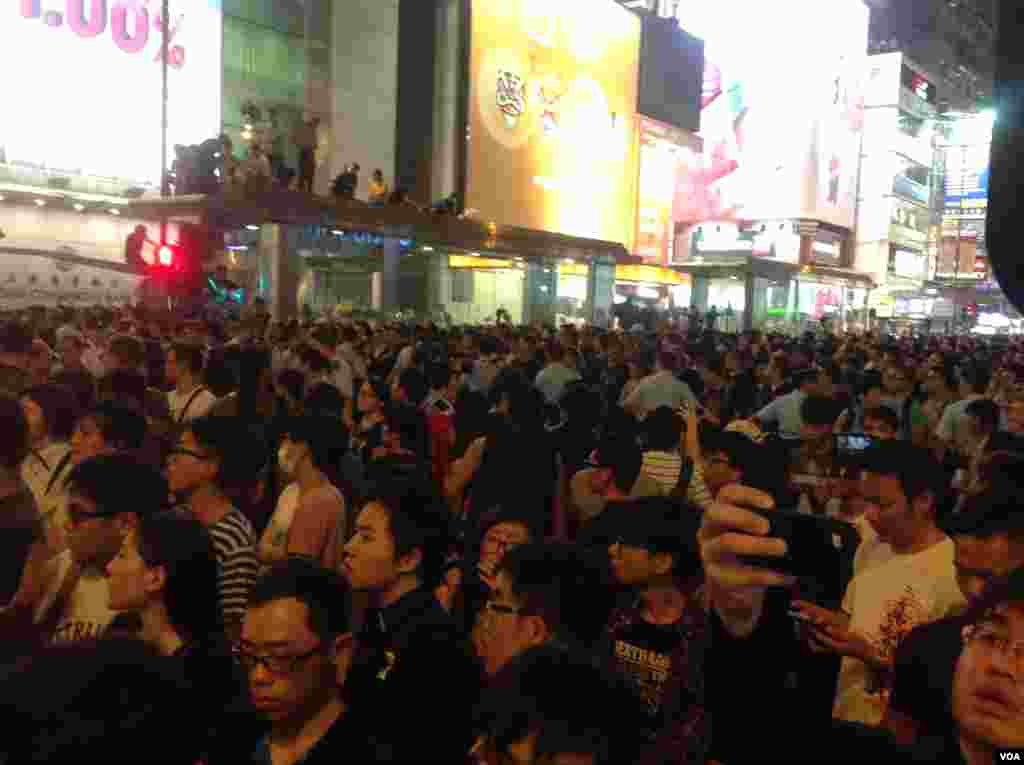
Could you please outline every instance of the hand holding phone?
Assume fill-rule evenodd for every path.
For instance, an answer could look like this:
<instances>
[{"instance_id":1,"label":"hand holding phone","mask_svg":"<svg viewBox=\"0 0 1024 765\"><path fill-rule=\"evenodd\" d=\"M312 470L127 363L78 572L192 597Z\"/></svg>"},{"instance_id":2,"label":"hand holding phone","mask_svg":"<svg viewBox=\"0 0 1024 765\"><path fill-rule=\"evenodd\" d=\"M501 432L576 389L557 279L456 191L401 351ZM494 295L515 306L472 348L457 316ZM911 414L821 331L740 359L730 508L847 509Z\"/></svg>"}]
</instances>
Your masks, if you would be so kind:
<instances>
[{"instance_id":1,"label":"hand holding phone","mask_svg":"<svg viewBox=\"0 0 1024 765\"><path fill-rule=\"evenodd\" d=\"M786 552L782 558L770 558L754 555L741 556L741 560L748 565L778 571L796 578L816 578L828 576L830 572L839 570L839 556L843 547L843 541L835 532L834 522L828 518L797 513L776 511L766 512L754 510L770 523L769 536L785 540Z\"/></svg>"}]
</instances>

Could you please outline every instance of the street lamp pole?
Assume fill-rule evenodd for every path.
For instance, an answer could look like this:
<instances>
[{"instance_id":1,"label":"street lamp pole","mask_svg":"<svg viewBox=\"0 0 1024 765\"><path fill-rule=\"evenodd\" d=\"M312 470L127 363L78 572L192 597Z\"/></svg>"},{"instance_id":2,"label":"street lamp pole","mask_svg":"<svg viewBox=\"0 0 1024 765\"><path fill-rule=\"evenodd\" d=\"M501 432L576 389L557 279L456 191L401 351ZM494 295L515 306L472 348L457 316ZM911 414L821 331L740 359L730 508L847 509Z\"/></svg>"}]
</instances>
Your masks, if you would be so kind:
<instances>
[{"instance_id":1,"label":"street lamp pole","mask_svg":"<svg viewBox=\"0 0 1024 765\"><path fill-rule=\"evenodd\" d=\"M169 0L162 0L161 13L161 84L162 88L161 95L161 197L169 196L169 183L167 163L168 117L168 66L169 50L168 46Z\"/></svg>"}]
</instances>

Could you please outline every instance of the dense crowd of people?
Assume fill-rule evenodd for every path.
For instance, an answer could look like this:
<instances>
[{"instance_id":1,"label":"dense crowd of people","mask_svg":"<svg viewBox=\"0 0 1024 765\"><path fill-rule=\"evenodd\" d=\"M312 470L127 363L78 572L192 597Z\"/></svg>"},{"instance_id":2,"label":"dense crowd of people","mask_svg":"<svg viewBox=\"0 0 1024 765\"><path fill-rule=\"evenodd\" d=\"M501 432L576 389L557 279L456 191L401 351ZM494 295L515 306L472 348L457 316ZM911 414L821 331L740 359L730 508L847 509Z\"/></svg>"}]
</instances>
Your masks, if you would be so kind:
<instances>
[{"instance_id":1,"label":"dense crowd of people","mask_svg":"<svg viewBox=\"0 0 1024 765\"><path fill-rule=\"evenodd\" d=\"M829 757L980 765L1024 744L1024 518L1017 476L1024 463L1024 345L965 337L727 333L705 326L621 332L593 328L497 325L451 329L349 320L273 322L257 313L236 322L187 319L135 310L35 309L0 319L0 590L0 656L6 677L0 700L9 722L0 750L4 763L104 761L132 748L148 760L169 763L431 762L732 765L757 759Z\"/></svg>"}]
</instances>

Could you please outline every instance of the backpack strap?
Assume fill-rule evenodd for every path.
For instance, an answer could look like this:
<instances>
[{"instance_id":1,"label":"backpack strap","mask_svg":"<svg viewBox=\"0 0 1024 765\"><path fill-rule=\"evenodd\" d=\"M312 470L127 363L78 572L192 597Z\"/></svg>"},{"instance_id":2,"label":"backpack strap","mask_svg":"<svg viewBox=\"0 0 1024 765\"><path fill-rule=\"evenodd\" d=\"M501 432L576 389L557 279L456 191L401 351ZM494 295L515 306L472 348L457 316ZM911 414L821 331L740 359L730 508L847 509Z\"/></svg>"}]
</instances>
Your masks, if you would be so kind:
<instances>
[{"instance_id":1,"label":"backpack strap","mask_svg":"<svg viewBox=\"0 0 1024 765\"><path fill-rule=\"evenodd\" d=\"M184 419L189 409L199 394L207 390L206 386L200 385L195 389L186 402L177 419L176 423L180 425L184 423Z\"/></svg>"},{"instance_id":2,"label":"backpack strap","mask_svg":"<svg viewBox=\"0 0 1024 765\"><path fill-rule=\"evenodd\" d=\"M45 491L45 495L49 495L55 483L62 474L69 463L72 455L70 449L58 463L51 475Z\"/></svg>"}]
</instances>

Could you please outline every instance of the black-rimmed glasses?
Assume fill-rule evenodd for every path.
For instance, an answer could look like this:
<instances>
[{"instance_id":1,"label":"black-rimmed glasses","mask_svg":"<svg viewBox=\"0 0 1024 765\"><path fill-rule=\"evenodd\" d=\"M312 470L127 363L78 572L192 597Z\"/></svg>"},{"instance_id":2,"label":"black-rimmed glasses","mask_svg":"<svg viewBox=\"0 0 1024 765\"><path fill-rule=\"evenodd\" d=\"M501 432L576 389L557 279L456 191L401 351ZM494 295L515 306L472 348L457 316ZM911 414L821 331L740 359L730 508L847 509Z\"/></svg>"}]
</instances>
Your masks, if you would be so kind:
<instances>
[{"instance_id":1,"label":"black-rimmed glasses","mask_svg":"<svg viewBox=\"0 0 1024 765\"><path fill-rule=\"evenodd\" d=\"M321 651L323 644L319 644L309 651L303 654L283 655L260 655L249 652L239 644L232 645L231 653L234 659L245 672L250 673L259 666L263 666L269 673L280 676L295 673L303 663Z\"/></svg>"}]
</instances>

